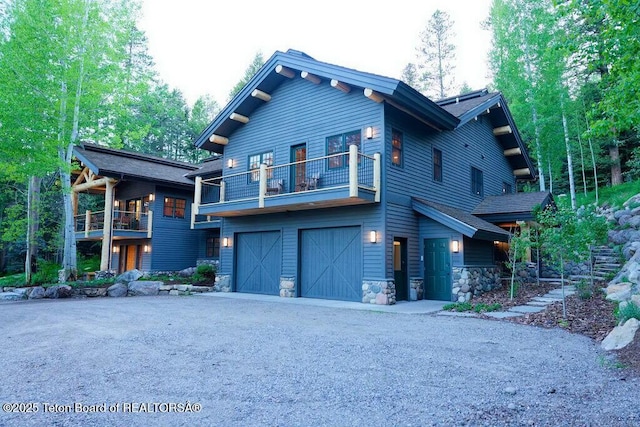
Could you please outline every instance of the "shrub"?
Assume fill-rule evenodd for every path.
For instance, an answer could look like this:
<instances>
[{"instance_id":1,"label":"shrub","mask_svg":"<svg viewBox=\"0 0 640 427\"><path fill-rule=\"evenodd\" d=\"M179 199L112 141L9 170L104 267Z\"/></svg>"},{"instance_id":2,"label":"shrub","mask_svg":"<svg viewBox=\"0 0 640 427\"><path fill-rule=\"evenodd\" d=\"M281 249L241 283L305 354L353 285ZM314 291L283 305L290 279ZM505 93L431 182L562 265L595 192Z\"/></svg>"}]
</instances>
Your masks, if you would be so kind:
<instances>
[{"instance_id":1,"label":"shrub","mask_svg":"<svg viewBox=\"0 0 640 427\"><path fill-rule=\"evenodd\" d=\"M31 281L31 285L41 285L49 283L56 283L58 280L58 271L61 267L59 264L47 261L41 260L38 263L38 268L37 272L32 275Z\"/></svg>"},{"instance_id":2,"label":"shrub","mask_svg":"<svg viewBox=\"0 0 640 427\"><path fill-rule=\"evenodd\" d=\"M630 301L619 304L618 306L614 311L615 316L620 324L624 324L628 319L634 318L640 321L640 307L634 303Z\"/></svg>"},{"instance_id":3,"label":"shrub","mask_svg":"<svg viewBox=\"0 0 640 427\"><path fill-rule=\"evenodd\" d=\"M215 266L208 264L203 264L196 267L196 272L193 276L193 281L196 282L214 281L215 279L216 270Z\"/></svg>"}]
</instances>

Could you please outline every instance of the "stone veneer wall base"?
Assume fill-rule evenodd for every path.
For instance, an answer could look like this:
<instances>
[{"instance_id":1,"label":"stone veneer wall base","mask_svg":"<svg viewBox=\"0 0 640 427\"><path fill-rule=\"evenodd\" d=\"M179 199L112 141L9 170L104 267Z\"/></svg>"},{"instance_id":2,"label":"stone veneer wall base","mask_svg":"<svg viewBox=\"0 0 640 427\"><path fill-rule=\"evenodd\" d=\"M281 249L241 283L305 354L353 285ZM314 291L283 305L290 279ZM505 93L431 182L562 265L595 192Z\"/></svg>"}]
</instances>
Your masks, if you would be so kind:
<instances>
[{"instance_id":1,"label":"stone veneer wall base","mask_svg":"<svg viewBox=\"0 0 640 427\"><path fill-rule=\"evenodd\" d=\"M280 297L291 298L296 298L296 286L295 277L291 276L281 276L280 279L279 293Z\"/></svg>"},{"instance_id":2,"label":"stone veneer wall base","mask_svg":"<svg viewBox=\"0 0 640 427\"><path fill-rule=\"evenodd\" d=\"M453 268L452 301L465 302L471 300L474 295L479 295L487 291L501 287L502 283L500 279L500 268L497 266L458 266Z\"/></svg>"},{"instance_id":3,"label":"stone veneer wall base","mask_svg":"<svg viewBox=\"0 0 640 427\"><path fill-rule=\"evenodd\" d=\"M422 300L423 298L424 287L423 286L424 282L423 278L419 277L410 278L410 291L409 300L412 301Z\"/></svg>"},{"instance_id":4,"label":"stone veneer wall base","mask_svg":"<svg viewBox=\"0 0 640 427\"><path fill-rule=\"evenodd\" d=\"M392 305L396 303L396 296L395 283L393 279L364 279L362 286L362 302L366 304L388 305Z\"/></svg>"},{"instance_id":5,"label":"stone veneer wall base","mask_svg":"<svg viewBox=\"0 0 640 427\"><path fill-rule=\"evenodd\" d=\"M215 278L214 287L214 292L231 292L231 275L227 274L217 274Z\"/></svg>"}]
</instances>

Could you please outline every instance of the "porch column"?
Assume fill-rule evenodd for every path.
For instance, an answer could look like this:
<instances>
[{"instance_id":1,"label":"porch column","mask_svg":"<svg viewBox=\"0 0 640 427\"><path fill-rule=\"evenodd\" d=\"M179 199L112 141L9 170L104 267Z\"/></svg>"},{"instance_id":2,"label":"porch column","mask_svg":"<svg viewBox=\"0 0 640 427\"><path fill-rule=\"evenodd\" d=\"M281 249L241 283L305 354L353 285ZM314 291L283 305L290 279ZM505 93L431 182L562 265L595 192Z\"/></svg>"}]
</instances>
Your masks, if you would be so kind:
<instances>
[{"instance_id":1,"label":"porch column","mask_svg":"<svg viewBox=\"0 0 640 427\"><path fill-rule=\"evenodd\" d=\"M267 164L261 163L259 171L259 208L264 208L264 204L267 187Z\"/></svg>"},{"instance_id":2,"label":"porch column","mask_svg":"<svg viewBox=\"0 0 640 427\"><path fill-rule=\"evenodd\" d=\"M349 197L358 197L358 146L354 144L349 146Z\"/></svg>"},{"instance_id":3,"label":"porch column","mask_svg":"<svg viewBox=\"0 0 640 427\"><path fill-rule=\"evenodd\" d=\"M106 183L104 214L103 235L100 270L105 271L109 269L109 265L111 249L112 239L113 213L113 204L114 196L113 192L114 184L112 180L108 180Z\"/></svg>"}]
</instances>

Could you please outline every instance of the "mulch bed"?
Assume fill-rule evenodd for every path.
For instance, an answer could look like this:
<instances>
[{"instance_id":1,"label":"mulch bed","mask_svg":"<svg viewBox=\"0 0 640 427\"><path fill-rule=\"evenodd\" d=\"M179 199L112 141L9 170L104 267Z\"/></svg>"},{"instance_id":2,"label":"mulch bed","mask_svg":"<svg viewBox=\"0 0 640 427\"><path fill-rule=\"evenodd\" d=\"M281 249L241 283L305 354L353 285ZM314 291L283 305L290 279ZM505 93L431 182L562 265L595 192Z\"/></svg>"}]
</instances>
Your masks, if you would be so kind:
<instances>
[{"instance_id":1,"label":"mulch bed","mask_svg":"<svg viewBox=\"0 0 640 427\"><path fill-rule=\"evenodd\" d=\"M562 302L553 303L541 312L526 314L522 316L502 319L515 323L547 328L560 327L572 333L582 334L591 338L598 342L602 341L617 324L614 314L615 303L606 300L604 294L598 290L607 284L597 284L596 289L589 298L581 298L578 293L566 298L566 318L563 317ZM473 298L472 302L489 304L498 303L502 306L501 310L505 311L514 306L525 304L536 296L541 296L554 289L559 288L557 284L542 282L540 285L533 284L521 285L512 301L509 297L510 290L508 285ZM629 373L640 376L640 337L636 337L633 343L622 349L613 352L621 366L629 369ZM493 318L482 316L489 319Z\"/></svg>"}]
</instances>

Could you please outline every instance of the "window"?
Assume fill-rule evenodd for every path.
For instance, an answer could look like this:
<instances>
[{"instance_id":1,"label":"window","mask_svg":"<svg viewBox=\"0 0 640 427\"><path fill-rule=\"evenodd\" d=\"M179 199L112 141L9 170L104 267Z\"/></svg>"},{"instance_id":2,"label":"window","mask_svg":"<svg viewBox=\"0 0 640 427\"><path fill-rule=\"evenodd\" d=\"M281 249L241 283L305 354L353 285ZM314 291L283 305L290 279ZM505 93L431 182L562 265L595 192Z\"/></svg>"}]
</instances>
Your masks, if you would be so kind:
<instances>
[{"instance_id":1,"label":"window","mask_svg":"<svg viewBox=\"0 0 640 427\"><path fill-rule=\"evenodd\" d=\"M350 145L356 145L360 152L361 140L361 131L355 131L333 136L327 138L327 156L348 152ZM328 168L330 169L339 168L345 166L345 156L341 155L342 156L335 156L328 159Z\"/></svg>"},{"instance_id":2,"label":"window","mask_svg":"<svg viewBox=\"0 0 640 427\"><path fill-rule=\"evenodd\" d=\"M433 151L433 180L437 182L443 182L442 167L442 151L434 148Z\"/></svg>"},{"instance_id":3,"label":"window","mask_svg":"<svg viewBox=\"0 0 640 427\"><path fill-rule=\"evenodd\" d=\"M220 238L218 237L207 237L206 242L206 257L209 258L219 258L220 254Z\"/></svg>"},{"instance_id":4,"label":"window","mask_svg":"<svg viewBox=\"0 0 640 427\"><path fill-rule=\"evenodd\" d=\"M504 182L503 183L502 193L505 194L511 194L512 192L512 188L511 184Z\"/></svg>"},{"instance_id":5,"label":"window","mask_svg":"<svg viewBox=\"0 0 640 427\"><path fill-rule=\"evenodd\" d=\"M177 198L169 197L165 197L164 202L163 215L166 217L181 218L185 218L186 200Z\"/></svg>"},{"instance_id":6,"label":"window","mask_svg":"<svg viewBox=\"0 0 640 427\"><path fill-rule=\"evenodd\" d=\"M483 172L475 167L472 167L471 172L471 190L472 194L477 195L483 197Z\"/></svg>"},{"instance_id":7,"label":"window","mask_svg":"<svg viewBox=\"0 0 640 427\"><path fill-rule=\"evenodd\" d=\"M402 167L403 163L402 159L403 141L403 136L401 132L394 129L392 129L392 165Z\"/></svg>"},{"instance_id":8,"label":"window","mask_svg":"<svg viewBox=\"0 0 640 427\"><path fill-rule=\"evenodd\" d=\"M249 169L253 173L249 174L249 178L250 182L255 182L259 181L259 173L260 165L263 163L269 167L273 165L273 151L272 151L251 155L249 157ZM272 175L273 171L269 169L267 173L269 179Z\"/></svg>"}]
</instances>

